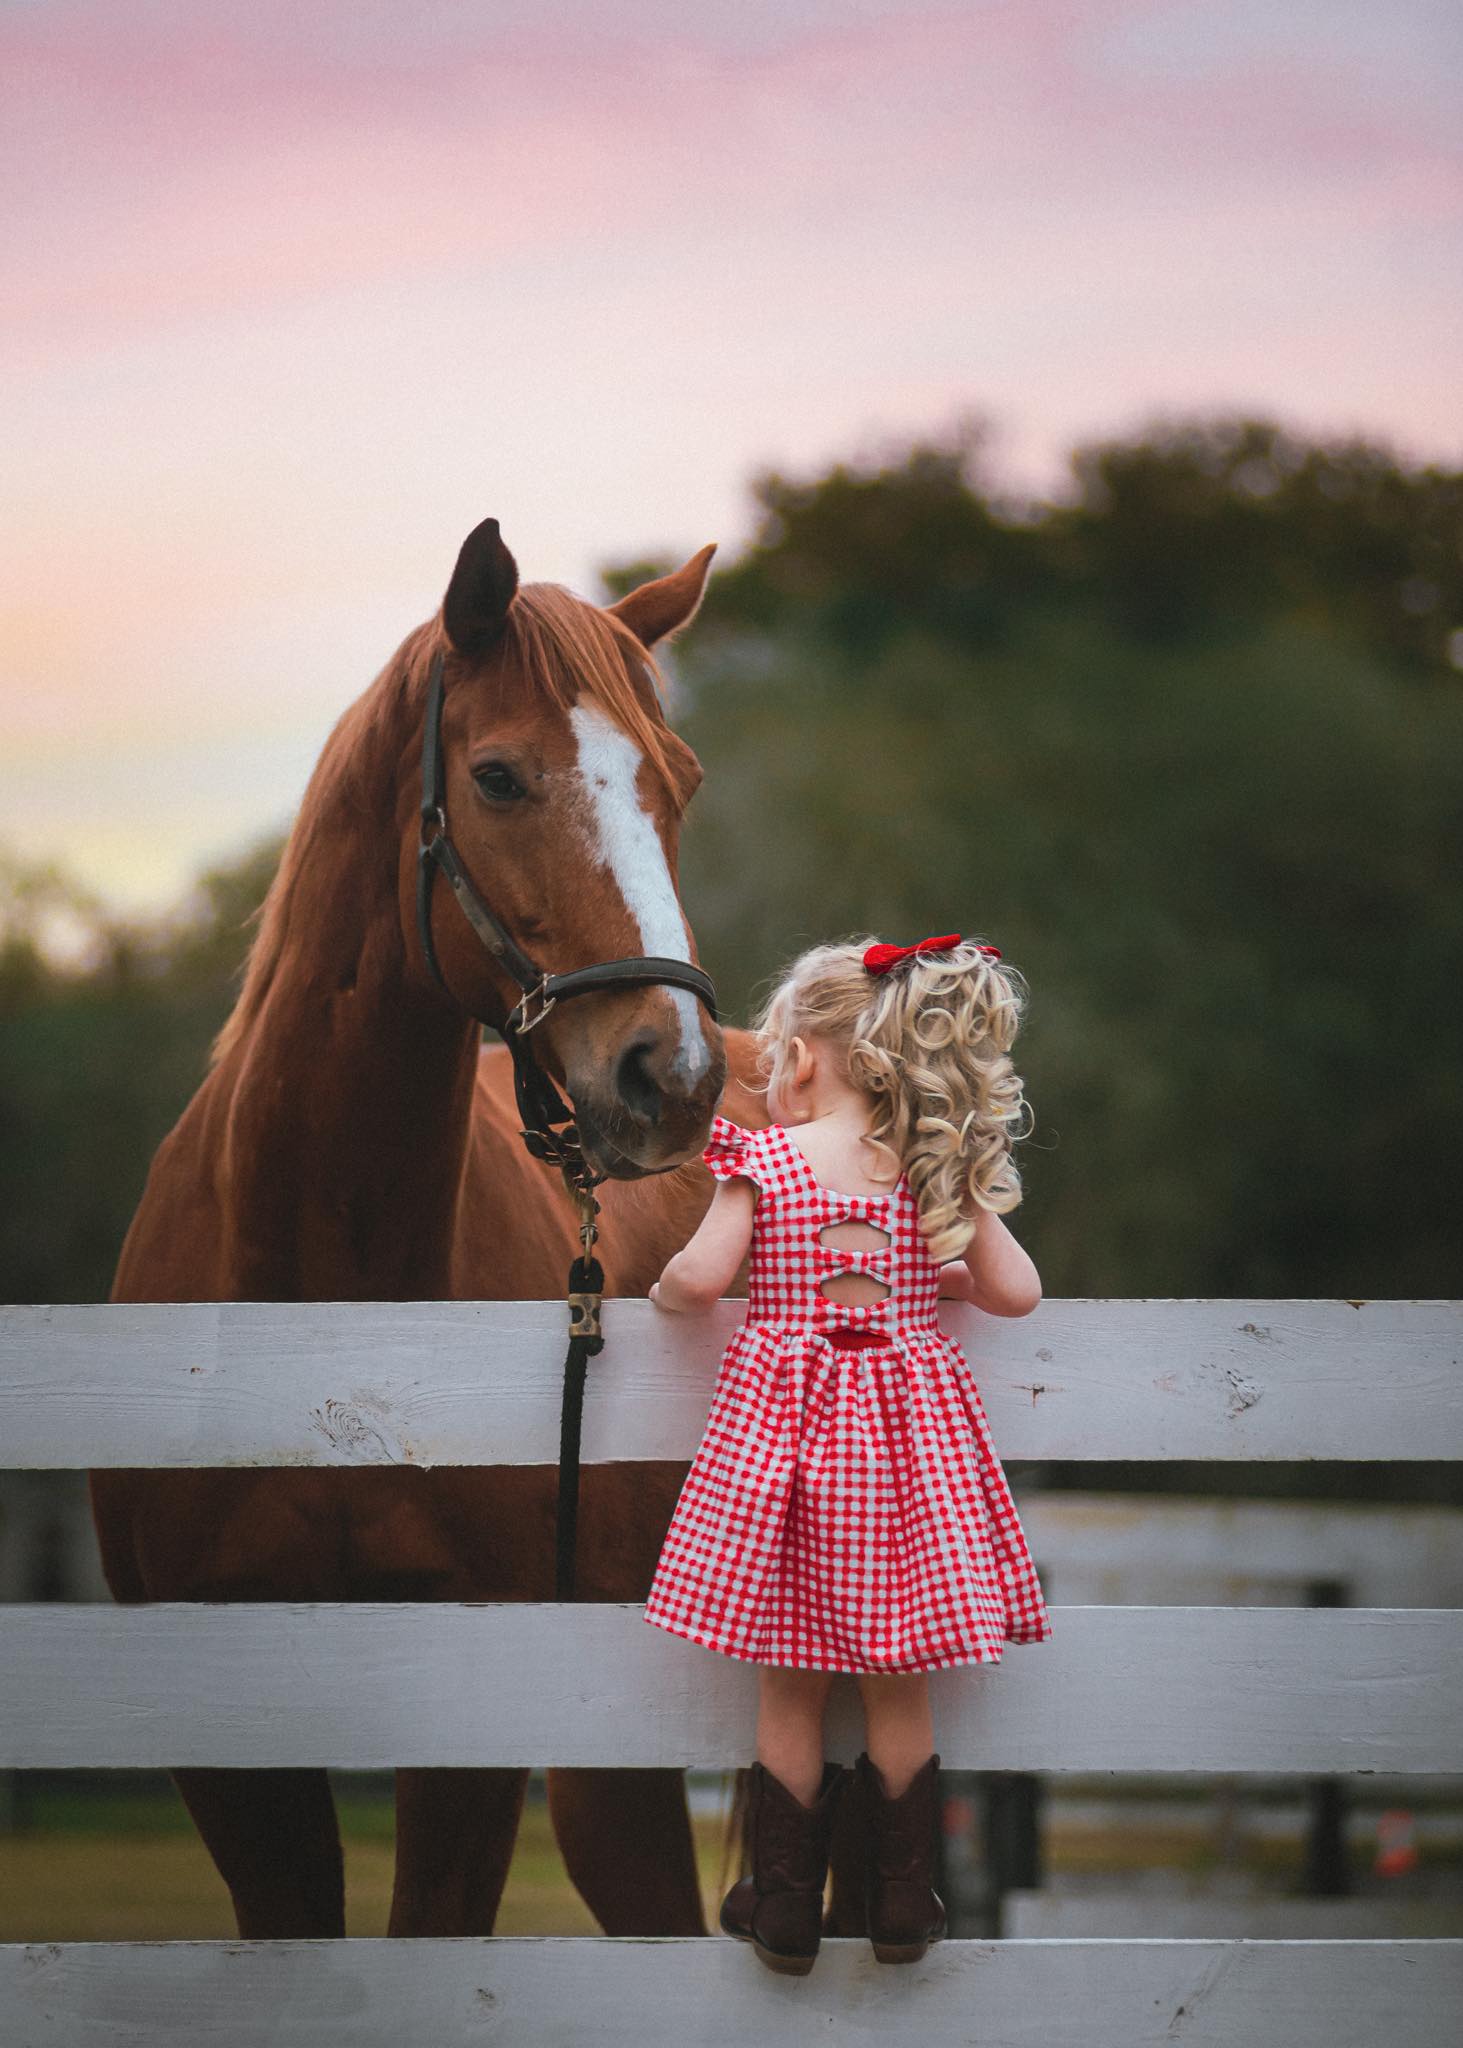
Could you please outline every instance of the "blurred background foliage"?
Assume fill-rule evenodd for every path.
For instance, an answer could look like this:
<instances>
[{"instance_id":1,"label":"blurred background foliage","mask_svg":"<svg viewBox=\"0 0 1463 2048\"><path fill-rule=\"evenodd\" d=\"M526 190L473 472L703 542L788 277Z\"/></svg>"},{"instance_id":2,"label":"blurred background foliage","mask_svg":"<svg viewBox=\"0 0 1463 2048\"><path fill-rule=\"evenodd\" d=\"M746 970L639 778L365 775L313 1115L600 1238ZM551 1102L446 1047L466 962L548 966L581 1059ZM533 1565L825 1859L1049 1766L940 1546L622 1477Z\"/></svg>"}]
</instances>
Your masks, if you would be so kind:
<instances>
[{"instance_id":1,"label":"blurred background foliage","mask_svg":"<svg viewBox=\"0 0 1463 2048\"><path fill-rule=\"evenodd\" d=\"M1077 448L1060 502L1019 501L991 473L978 419L877 461L842 464L808 480L759 474L753 543L715 575L696 624L666 657L677 720L708 771L683 838L682 889L706 961L734 1019L784 958L810 940L863 930L902 940L956 927L999 944L1033 989L1020 1057L1037 1126L1022 1155L1028 1198L1017 1223L1053 1295L1431 1296L1457 1293L1457 1159L1462 1148L1463 472L1409 466L1382 445L1311 440L1264 419L1222 418L1152 425L1133 438ZM0 1293L12 1301L102 1299L152 1152L199 1082L279 850L274 840L203 876L185 904L147 924L121 920L60 872L13 851L0 870ZM606 601L675 563L642 559L605 568Z\"/></svg>"}]
</instances>

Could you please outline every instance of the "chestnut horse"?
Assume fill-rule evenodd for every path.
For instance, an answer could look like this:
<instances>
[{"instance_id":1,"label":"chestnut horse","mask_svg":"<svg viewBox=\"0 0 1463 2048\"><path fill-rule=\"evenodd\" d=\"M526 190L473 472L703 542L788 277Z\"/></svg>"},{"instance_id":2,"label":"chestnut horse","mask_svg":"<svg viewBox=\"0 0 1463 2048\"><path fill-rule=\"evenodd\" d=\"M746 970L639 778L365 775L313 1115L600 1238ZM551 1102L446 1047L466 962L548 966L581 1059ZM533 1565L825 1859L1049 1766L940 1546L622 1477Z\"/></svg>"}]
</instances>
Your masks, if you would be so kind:
<instances>
[{"instance_id":1,"label":"chestnut horse","mask_svg":"<svg viewBox=\"0 0 1463 2048\"><path fill-rule=\"evenodd\" d=\"M430 975L415 923L414 893L427 671L440 651L447 679L442 735L451 826L463 865L516 942L552 972L642 953L691 961L692 943L676 890L678 828L700 766L662 717L652 648L688 624L701 602L713 547L605 609L552 584L523 584L493 520L466 540L438 616L411 634L326 741L264 908L239 996L202 1085L158 1151L120 1260L112 1298L123 1301L546 1298L560 1294L573 1248L572 1211L559 1176L522 1149L506 1050L482 1047L478 1018L505 1021L519 994L439 885L430 930L446 991ZM104 1571L117 1601L523 1601L553 1598L555 1467L531 1468L113 1471L90 1475ZM705 1210L711 1183L696 1161L726 1080L727 1042L692 992L662 985L603 989L559 1004L533 1034L540 1060L569 1095L591 1163L604 1171L601 1255L610 1294L641 1295ZM231 1895L243 1937L342 1936L343 1858L326 1771L186 1769L173 1776ZM681 1772L548 1769L549 1812L571 1877L605 1932L628 1935L705 1932ZM510 1861L528 1774L521 1769L398 1770L393 1935L490 1934ZM579 1595L586 1600L643 1601L685 1466L660 1463L587 1468L579 1526ZM755 1124L759 1099L732 1080L728 1113ZM749 1042L731 1033L734 1065L749 1077ZM483 1673L482 1716L493 1715L493 1673Z\"/></svg>"}]
</instances>

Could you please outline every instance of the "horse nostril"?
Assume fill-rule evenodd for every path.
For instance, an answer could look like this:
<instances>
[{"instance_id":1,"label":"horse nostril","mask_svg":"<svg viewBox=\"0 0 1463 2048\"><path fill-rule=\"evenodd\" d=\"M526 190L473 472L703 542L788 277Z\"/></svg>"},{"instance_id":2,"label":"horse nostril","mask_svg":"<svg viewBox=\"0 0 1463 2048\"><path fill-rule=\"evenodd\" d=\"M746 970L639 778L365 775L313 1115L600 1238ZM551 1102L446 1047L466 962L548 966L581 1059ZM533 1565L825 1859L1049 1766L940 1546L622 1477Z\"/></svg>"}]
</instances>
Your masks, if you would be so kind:
<instances>
[{"instance_id":1,"label":"horse nostril","mask_svg":"<svg viewBox=\"0 0 1463 2048\"><path fill-rule=\"evenodd\" d=\"M649 1062L660 1041L652 1035L637 1040L628 1047L618 1062L616 1077L620 1099L637 1120L651 1125L658 1120L662 1102L662 1091L651 1073Z\"/></svg>"}]
</instances>

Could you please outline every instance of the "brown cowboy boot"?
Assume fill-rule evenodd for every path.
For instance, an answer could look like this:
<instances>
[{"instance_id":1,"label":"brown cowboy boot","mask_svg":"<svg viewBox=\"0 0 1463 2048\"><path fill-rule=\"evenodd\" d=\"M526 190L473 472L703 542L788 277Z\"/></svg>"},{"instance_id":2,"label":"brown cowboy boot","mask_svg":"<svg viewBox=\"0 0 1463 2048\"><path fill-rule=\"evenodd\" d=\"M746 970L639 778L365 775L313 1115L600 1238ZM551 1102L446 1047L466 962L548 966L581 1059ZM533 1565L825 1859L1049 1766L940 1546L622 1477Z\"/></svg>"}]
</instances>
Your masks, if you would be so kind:
<instances>
[{"instance_id":1,"label":"brown cowboy boot","mask_svg":"<svg viewBox=\"0 0 1463 2048\"><path fill-rule=\"evenodd\" d=\"M748 1811L753 1873L733 1886L720 1908L720 1925L727 1934L753 1943L758 1959L775 1972L802 1976L812 1969L820 1944L823 1895L833 1817L848 1774L839 1765L825 1764L819 1796L812 1807L804 1806L758 1761L752 1764Z\"/></svg>"},{"instance_id":2,"label":"brown cowboy boot","mask_svg":"<svg viewBox=\"0 0 1463 2048\"><path fill-rule=\"evenodd\" d=\"M945 1908L933 1885L938 1819L938 1754L931 1756L897 1799L887 1797L882 1776L865 1751L855 1765L868 1817L869 1833L866 1892L869 1934L877 1960L884 1964L919 1961L931 1943L944 1937L947 1930Z\"/></svg>"}]
</instances>

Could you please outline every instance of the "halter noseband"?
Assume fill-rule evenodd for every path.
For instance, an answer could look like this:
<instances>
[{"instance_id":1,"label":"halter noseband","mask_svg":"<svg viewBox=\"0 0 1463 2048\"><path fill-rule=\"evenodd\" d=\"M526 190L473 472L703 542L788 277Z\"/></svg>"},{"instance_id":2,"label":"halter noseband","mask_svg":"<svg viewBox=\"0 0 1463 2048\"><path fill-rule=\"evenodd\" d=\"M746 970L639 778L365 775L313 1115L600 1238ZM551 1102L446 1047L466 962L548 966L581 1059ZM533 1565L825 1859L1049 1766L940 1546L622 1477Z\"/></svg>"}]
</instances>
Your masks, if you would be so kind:
<instances>
[{"instance_id":1,"label":"halter noseband","mask_svg":"<svg viewBox=\"0 0 1463 2048\"><path fill-rule=\"evenodd\" d=\"M422 758L423 772L416 903L420 939L427 964L436 982L450 997L431 934L431 904L434 879L439 868L476 937L523 992L502 1029L514 1063L515 1090L527 1148L535 1156L559 1167L572 1191L586 1194L602 1176L593 1173L584 1157L572 1109L535 1058L527 1037L560 1000L610 989L663 984L691 991L717 1017L714 985L707 975L689 962L654 956L627 957L553 975L544 970L518 945L472 884L448 832L441 734L445 657L439 650L430 665Z\"/></svg>"}]
</instances>

